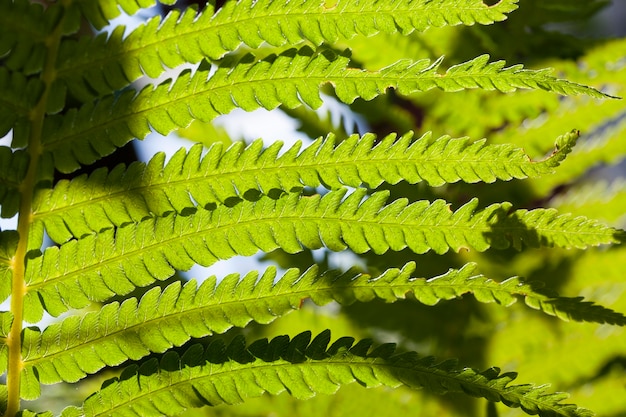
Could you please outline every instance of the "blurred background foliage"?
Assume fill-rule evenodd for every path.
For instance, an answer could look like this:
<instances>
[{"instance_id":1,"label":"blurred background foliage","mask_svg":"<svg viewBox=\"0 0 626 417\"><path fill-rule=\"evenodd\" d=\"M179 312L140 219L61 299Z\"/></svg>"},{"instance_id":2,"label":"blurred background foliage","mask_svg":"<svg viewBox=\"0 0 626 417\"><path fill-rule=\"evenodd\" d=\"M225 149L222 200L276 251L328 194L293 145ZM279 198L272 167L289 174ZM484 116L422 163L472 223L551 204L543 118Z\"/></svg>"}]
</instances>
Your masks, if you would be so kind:
<instances>
[{"instance_id":1,"label":"blurred background foliage","mask_svg":"<svg viewBox=\"0 0 626 417\"><path fill-rule=\"evenodd\" d=\"M496 201L511 201L515 208L554 207L562 211L596 218L623 229L626 225L626 100L599 101L583 97L565 98L539 91L521 91L511 95L479 91L445 93L434 91L414 96L400 96L392 92L370 102L358 100L340 115L303 108L278 110L298 122L300 132L313 139L331 132L341 138L356 131L380 134L433 131L436 135L469 136L473 139L487 138L490 143L513 143L525 149L532 159L542 159L553 150L555 137L573 129L581 130L579 144L553 177L486 184L451 184L441 187L401 184L389 188L393 198L428 199L443 197L457 207L476 195L484 206ZM492 366L519 372L518 383L551 381L554 389L573 393L571 401L604 417L626 417L626 330L620 327L563 321L534 311L521 302L509 307L480 304L469 297L428 307L407 299L393 304L373 303L319 308L304 300L302 309L268 325L252 325L243 330L234 329L220 338L230 339L241 332L253 338L331 329L335 336L345 334L397 342L400 349L458 359L460 365L483 369ZM612 95L626 97L626 3L619 0L520 0L519 9L503 22L490 26L436 28L404 37L381 35L371 38L357 37L332 47L339 49L350 48L355 65L374 70L398 60L445 57L444 66L450 66L485 53L511 64L523 63L530 68L552 67L559 76L596 87ZM339 269L356 263L371 274L415 260L423 276L433 276L470 261L478 262L480 272L499 282L514 275L542 283L568 297L581 296L618 311L626 313L626 246L584 251L554 249L449 253L445 255L416 255L408 251L374 255L334 254L318 251L291 255L278 251L264 257L284 268L295 267L305 269L314 263ZM437 396L405 389L369 389L351 384L333 396L320 395L308 401L298 401L287 395L259 397L242 405L189 411L188 416L402 416L512 416L524 413L460 396ZM216 141L227 143L235 139L226 129L197 123L178 132L179 136L208 145ZM110 166L136 158L128 148L103 161ZM54 386L58 396L67 404L68 391ZM203 2L181 1L175 7L182 8L196 2L201 9ZM327 100L332 101L332 89L326 89ZM277 52L270 47L260 54ZM99 385L100 375L92 380Z\"/></svg>"}]
</instances>

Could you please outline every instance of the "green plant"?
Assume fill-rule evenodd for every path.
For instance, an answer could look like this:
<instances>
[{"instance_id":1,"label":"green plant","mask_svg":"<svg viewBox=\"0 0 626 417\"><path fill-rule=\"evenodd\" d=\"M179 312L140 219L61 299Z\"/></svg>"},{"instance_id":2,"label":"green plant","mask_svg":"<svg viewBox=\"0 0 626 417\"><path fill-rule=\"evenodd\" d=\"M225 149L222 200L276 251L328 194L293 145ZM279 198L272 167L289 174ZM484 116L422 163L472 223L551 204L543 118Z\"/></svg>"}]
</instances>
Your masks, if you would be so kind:
<instances>
[{"instance_id":1,"label":"green plant","mask_svg":"<svg viewBox=\"0 0 626 417\"><path fill-rule=\"evenodd\" d=\"M85 28L86 21L99 28L122 11L132 14L156 3L152 0L62 0L41 5L25 0L0 0L0 132L12 134L11 147L0 147L0 201L3 217L18 216L17 228L0 233L0 299L10 298L10 310L0 314L0 365L7 378L0 391L4 416L37 414L23 409L19 399L36 400L42 415L52 415L42 385L78 383L85 402L63 409L61 416L178 415L188 408L238 403L260 396L248 409L215 407L212 413L237 415L298 406L279 393L286 391L298 400L335 392L352 381L367 386L422 388L434 393L460 393L445 405L411 391L408 399L377 390L361 406L397 414L406 404L423 413L477 413L468 403L470 397L486 398L488 416L506 412L494 402L542 416L588 416L587 409L562 403L567 395L551 393L545 386L514 382L516 376L482 363L494 359L530 370L526 376L579 389L590 380L610 384L624 379L608 366L621 361L624 345L613 332L602 341L592 335L600 322L621 330L626 318L615 310L625 306L623 283L613 280L624 257L622 230L579 215L594 207L596 217L618 224L625 189L619 186L577 184L590 166L623 159L624 103L615 99L625 88L624 41L576 43L566 36L532 32L528 42L508 38L506 49L493 44L503 33L481 28L515 15L518 0L477 0L226 2L219 10L213 5L156 17L124 37L122 28L94 37ZM166 164L162 153L147 162L97 169L84 176L76 172L149 132L191 134L187 126L211 132L204 124L234 109L278 108L302 121L302 130L325 137L284 149L280 143L214 144L205 153L202 144L176 153ZM251 256L260 251L287 271L268 270L186 283L175 273L239 255ZM328 136L329 121L301 106L320 107L322 90L365 115L379 134L347 135L341 126ZM552 61L563 79L546 70L529 70L481 55L451 66L437 57L449 50L452 62L477 46L493 53ZM582 18L604 2L553 0L521 7L520 13L547 6L551 20ZM522 309L500 309L484 303L512 306L519 297L533 308L562 319L589 322L558 342L562 325ZM131 85L142 76L156 77L185 63L201 63L198 69L138 92ZM315 263L311 249L363 254L348 271L333 270L330 254ZM616 389L606 390L614 405L598 394L586 401L615 416L624 405ZM540 288L541 281L556 289L600 297L605 307ZM528 56L527 45L570 45L564 57L542 48L542 57ZM316 306L336 302L344 307L332 320L309 307L309 298ZM545 358L546 349L579 361L580 372ZM342 408L322 395L313 409L298 408L298 415ZM403 132L420 128L417 118L428 129L457 136L488 137L488 141ZM580 132L597 131L601 140L572 150ZM510 22L511 33L545 24L540 20ZM45 312L62 319L41 329L22 324L39 322ZM344 387L337 398L355 399L362 394ZM454 48L472 37L481 41L456 53ZM430 355L457 357L471 369ZM368 53L372 45L385 45L386 55ZM523 120L546 118L546 122L521 127ZM282 315L301 308L294 323ZM384 342L396 334L401 349ZM385 132L406 127L399 137ZM453 298L458 302L425 308ZM54 243L44 249L44 234ZM593 344L593 356L581 344ZM56 171L71 178L59 181Z\"/></svg>"}]
</instances>

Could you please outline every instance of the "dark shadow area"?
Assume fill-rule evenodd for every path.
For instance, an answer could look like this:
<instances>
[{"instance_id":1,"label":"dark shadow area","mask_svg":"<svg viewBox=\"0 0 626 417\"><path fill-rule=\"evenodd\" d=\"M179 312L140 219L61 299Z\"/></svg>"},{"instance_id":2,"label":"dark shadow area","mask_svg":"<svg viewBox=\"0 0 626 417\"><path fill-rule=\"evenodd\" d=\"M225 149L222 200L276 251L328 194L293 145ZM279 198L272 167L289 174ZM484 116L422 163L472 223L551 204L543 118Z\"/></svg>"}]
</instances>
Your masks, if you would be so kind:
<instances>
[{"instance_id":1,"label":"dark shadow area","mask_svg":"<svg viewBox=\"0 0 626 417\"><path fill-rule=\"evenodd\" d=\"M84 166L80 169L70 174L65 174L55 170L54 183L55 185L61 180L70 180L82 175L89 175L98 169L106 168L109 172L119 165L122 164L128 166L134 162L138 162L138 157L132 142L130 142L125 145L117 149L111 154L101 158L91 165Z\"/></svg>"}]
</instances>

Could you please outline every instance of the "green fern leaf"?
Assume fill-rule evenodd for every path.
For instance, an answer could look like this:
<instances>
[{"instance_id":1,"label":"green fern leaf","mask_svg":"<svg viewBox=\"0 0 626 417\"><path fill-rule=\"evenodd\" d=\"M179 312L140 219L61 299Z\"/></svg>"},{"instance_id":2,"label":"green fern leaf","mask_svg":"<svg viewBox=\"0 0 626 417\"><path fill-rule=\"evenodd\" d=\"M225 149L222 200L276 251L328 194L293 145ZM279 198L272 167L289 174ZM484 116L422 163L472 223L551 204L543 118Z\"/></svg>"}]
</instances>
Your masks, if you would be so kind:
<instances>
[{"instance_id":1,"label":"green fern leaf","mask_svg":"<svg viewBox=\"0 0 626 417\"><path fill-rule=\"evenodd\" d=\"M24 73L32 73L41 69L46 47L43 42L50 26L51 12L46 13L42 5L25 0L0 0L0 40L0 56L3 56L3 64L8 68L15 70L24 69Z\"/></svg>"},{"instance_id":2,"label":"green fern leaf","mask_svg":"<svg viewBox=\"0 0 626 417\"><path fill-rule=\"evenodd\" d=\"M17 248L19 237L17 231L0 231L0 302L4 301L8 298L12 291L12 274L14 258Z\"/></svg>"},{"instance_id":3,"label":"green fern leaf","mask_svg":"<svg viewBox=\"0 0 626 417\"><path fill-rule=\"evenodd\" d=\"M572 183L590 169L597 166L608 165L617 163L623 160L626 153L626 143L623 139L626 132L626 118L620 121L609 122L610 126L604 126L597 132L592 132L588 135L583 136L580 145L570 156L568 161L555 174L538 181L533 181L529 182L529 187L531 187L537 196L541 197L549 195L550 191L562 184Z\"/></svg>"},{"instance_id":4,"label":"green fern leaf","mask_svg":"<svg viewBox=\"0 0 626 417\"><path fill-rule=\"evenodd\" d=\"M386 344L372 349L372 340L363 340L355 344L351 337L342 337L330 345L330 331L324 331L311 340L311 332L301 333L290 340L287 336L258 340L247 346L243 337L237 337L227 347L220 341L214 342L205 349L199 345L192 346L181 357L173 352L167 353L160 361L154 359L126 370L119 379L108 381L101 390L88 398L81 408L72 407L64 410L62 417L108 415L113 411L131 416L160 415L175 416L188 408L222 404L234 404L267 393L274 395L287 391L297 399L307 399L318 393L334 393L340 385L357 382L366 387L386 386L395 387L402 385L417 389L424 388L439 394L458 392L501 402L510 407L520 407L530 414L546 416L589 417L592 413L576 406L560 403L569 396L563 393L547 394L545 386L511 385L515 374L500 374L499 369L493 368L480 372L468 368L456 370L456 361L437 362L431 357L419 358L416 353L394 354L395 346Z\"/></svg>"},{"instance_id":5,"label":"green fern leaf","mask_svg":"<svg viewBox=\"0 0 626 417\"><path fill-rule=\"evenodd\" d=\"M332 188L367 186L374 189L384 182L395 184L402 180L412 184L425 181L434 186L459 181L470 182L504 180L539 176L551 173L570 151L577 138L577 133L573 132L558 139L556 151L544 161L533 162L520 150L507 145L489 146L483 141L470 142L468 138L454 139L445 136L433 141L429 133L413 141L411 132L396 140L396 135L390 135L379 141L370 133L360 138L354 135L337 144L334 138L318 139L300 153L300 141L279 157L282 143L278 142L264 150L261 139L244 148L240 142L225 150L220 146L215 146L201 159L202 146L195 146L187 153L181 149L163 168L164 154L157 154L147 166L134 164L127 170L119 167L108 173L104 170L97 171L89 177L80 177L70 182L59 182L54 189L41 190L38 194L34 206L35 219L43 221L50 237L57 243L62 243L73 237L81 237L110 227L138 221L150 215L160 216L171 211L181 213L195 206L190 197L202 207L234 197L240 197L252 190L267 194L272 189L289 190L305 186L314 187L322 185Z\"/></svg>"},{"instance_id":6,"label":"green fern leaf","mask_svg":"<svg viewBox=\"0 0 626 417\"><path fill-rule=\"evenodd\" d=\"M38 78L28 78L18 72L12 72L3 67L0 67L0 137L4 137L13 128L13 133L12 146L17 148L27 146L30 127L28 117L30 111L35 105L39 99L43 90L43 84Z\"/></svg>"},{"instance_id":7,"label":"green fern leaf","mask_svg":"<svg viewBox=\"0 0 626 417\"><path fill-rule=\"evenodd\" d=\"M13 316L11 312L0 312L0 373L4 373L8 368L8 363L9 349L7 343L7 338L10 332L13 321Z\"/></svg>"},{"instance_id":8,"label":"green fern leaf","mask_svg":"<svg viewBox=\"0 0 626 417\"><path fill-rule=\"evenodd\" d=\"M421 201L408 205L406 200L397 200L385 206L388 192L375 193L364 201L365 189L358 189L344 200L346 190L333 191L324 196L301 197L297 194L289 194L276 200L263 196L257 202L243 201L233 207L220 206L211 211L198 208L196 213L186 216L171 214L164 217L147 219L141 222L69 242L61 246L47 249L43 255L29 260L26 271L26 279L29 289L26 296L24 315L26 321L39 320L43 310L42 300L47 311L56 316L71 307L78 308L88 305L91 300L103 301L116 294L127 294L136 287L149 285L156 279L168 278L177 270L187 270L195 263L206 265L237 255L251 255L260 250L267 252L279 248L291 253L299 252L304 247L315 249L324 246L336 252L349 248L358 253L372 251L377 254L408 248L419 254L432 250L438 254L469 247L481 251L491 248L521 247L523 243L530 246L584 247L617 241L617 231L586 218L560 215L554 209L520 210L509 213L510 204L495 204L478 211L475 198L453 213L443 199L433 202Z\"/></svg>"},{"instance_id":9,"label":"green fern leaf","mask_svg":"<svg viewBox=\"0 0 626 417\"><path fill-rule=\"evenodd\" d=\"M0 54L3 60L3 67L28 75L40 73L46 57L49 39L62 19L62 26L58 29L64 35L75 33L80 25L80 15L74 12L73 7L54 3L48 4L44 7L39 3L26 0L0 0Z\"/></svg>"},{"instance_id":10,"label":"green fern leaf","mask_svg":"<svg viewBox=\"0 0 626 417\"><path fill-rule=\"evenodd\" d=\"M0 146L0 195L1 217L10 218L14 216L18 211L21 198L19 187L23 179L25 178L28 165L28 154L24 151L18 150L14 151L8 147Z\"/></svg>"},{"instance_id":11,"label":"green fern leaf","mask_svg":"<svg viewBox=\"0 0 626 417\"><path fill-rule=\"evenodd\" d=\"M571 320L578 321L590 321L623 326L626 324L625 317L621 314L591 302L587 302L583 301L583 297L563 298L553 298L542 295L540 296L533 295L526 297L526 304L534 308L567 321Z\"/></svg>"},{"instance_id":12,"label":"green fern leaf","mask_svg":"<svg viewBox=\"0 0 626 417\"><path fill-rule=\"evenodd\" d=\"M244 327L251 321L266 324L300 307L302 299L309 298L318 305L325 305L332 301L345 305L379 299L390 302L405 298L410 293L420 302L430 305L471 293L481 302L496 302L507 306L516 302L515 295L523 295L528 305L560 318L626 325L626 316L590 303L581 303L582 298L563 298L538 292L532 286L514 278L498 283L476 274L476 264L468 264L459 270L450 270L445 274L429 279L415 278L415 263L409 263L401 269L390 269L376 277L349 271L345 273L330 271L320 275L315 265L301 275L297 269L288 270L277 282L275 268L269 268L260 278L257 272L248 273L242 280L236 273L226 277L217 285L216 277L211 277L198 288L195 281L190 281L181 288L179 281L162 290L155 288L147 292L138 304L135 298L127 300L121 305L113 303L104 306L100 311L66 318L61 323L51 325L41 332L32 328L25 330L23 340L24 364L25 372L37 373L40 383L75 382L107 366L116 366L130 359L137 360L154 352L164 352L175 346L181 346L190 339L224 332L233 326Z\"/></svg>"},{"instance_id":13,"label":"green fern leaf","mask_svg":"<svg viewBox=\"0 0 626 417\"><path fill-rule=\"evenodd\" d=\"M600 102L580 97L565 100L551 112L551 116L546 119L540 117L526 122L526 127L521 129L515 124L510 128L504 129L490 136L490 140L499 143L513 143L523 147L531 157L541 156L550 149L543 138L553 132L557 135L562 131L562 125L573 125L582 132L587 133L602 129L605 125L620 121L625 109L623 100L607 100ZM626 58L625 49L626 41L620 40L607 43L593 50L576 65L562 65L558 69L564 76L574 80L592 80L596 86L603 86L613 94L623 96L626 90L626 67L619 63Z\"/></svg>"},{"instance_id":14,"label":"green fern leaf","mask_svg":"<svg viewBox=\"0 0 626 417\"><path fill-rule=\"evenodd\" d=\"M506 0L489 7L481 0L449 1L402 0L391 2L371 0L363 2L340 0L330 7L326 2L318 0L291 1L263 0L259 1L246 0L226 3L216 13L211 6L201 13L189 9L181 15L179 11L172 11L162 22L160 17L155 17L123 38L124 27L118 27L107 40L104 34L90 42L70 42L62 46L58 75L72 88L79 91L78 95L87 99L95 92L99 94L110 94L111 89L121 89L145 74L155 78L164 72L164 66L174 68L184 63L199 63L204 57L215 61L244 44L255 49L264 43L274 46L294 45L307 41L320 46L323 42L334 43L340 38L349 39L359 34L370 36L379 33L394 34L398 32L406 35L416 30L421 32L431 26L487 24L506 19L506 14L517 8L517 0ZM116 5L111 4L105 12L109 19L118 12ZM131 14L137 10L128 10Z\"/></svg>"},{"instance_id":15,"label":"green fern leaf","mask_svg":"<svg viewBox=\"0 0 626 417\"><path fill-rule=\"evenodd\" d=\"M28 400L35 400L41 396L41 386L38 375L36 374L34 369L30 368L28 369L24 369L20 374L20 398Z\"/></svg>"},{"instance_id":16,"label":"green fern leaf","mask_svg":"<svg viewBox=\"0 0 626 417\"><path fill-rule=\"evenodd\" d=\"M350 104L359 96L369 101L392 87L405 95L437 88L449 91L477 88L491 90L512 91L518 88L542 89L567 94L586 94L600 99L607 96L591 88L554 78L545 70L535 71L522 69L520 65L506 68L503 61L489 63L486 55L450 68L443 74L438 72L441 61L420 60L415 62L404 60L378 71L370 72L347 67L350 60L347 54L335 55L327 50L314 54L310 48L306 47L299 50L291 49L278 56L271 56L257 62L250 54L237 63L224 62L207 82L208 72L199 70L192 76L190 72L185 72L173 83L168 81L155 88L147 87L136 96L131 90L123 93L117 98L107 97L95 104L88 104L59 118L49 118L42 141L45 150L52 153L55 166L63 172L70 172L80 167L79 163L88 164L134 138L143 139L153 129L163 134L188 125L193 118L209 121L238 107L248 111L260 108L272 109L282 104L287 107L297 107L303 103L315 108L323 104L318 91L321 85L331 82L339 99ZM117 116L111 121L113 112Z\"/></svg>"}]
</instances>

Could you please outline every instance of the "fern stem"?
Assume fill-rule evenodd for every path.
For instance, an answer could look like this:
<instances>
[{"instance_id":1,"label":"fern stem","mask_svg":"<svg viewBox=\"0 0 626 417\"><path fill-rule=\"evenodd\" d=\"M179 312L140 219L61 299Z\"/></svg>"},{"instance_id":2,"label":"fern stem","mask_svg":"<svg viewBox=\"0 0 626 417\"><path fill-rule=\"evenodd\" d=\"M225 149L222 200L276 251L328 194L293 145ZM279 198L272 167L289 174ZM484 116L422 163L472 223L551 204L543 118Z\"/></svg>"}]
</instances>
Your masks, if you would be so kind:
<instances>
[{"instance_id":1,"label":"fern stem","mask_svg":"<svg viewBox=\"0 0 626 417\"><path fill-rule=\"evenodd\" d=\"M20 409L20 376L24 364L21 352L22 348L21 334L23 329L23 317L24 299L27 289L25 278L26 266L26 256L29 250L29 234L32 223L32 209L35 186L39 177L39 163L43 149L41 142L44 121L52 84L56 77L56 60L61 39L64 17L63 13L56 26L46 39L47 52L41 77L45 87L37 104L30 112L31 128L27 150L29 157L29 164L26 176L20 187L21 197L17 228L19 235L19 241L13 261L13 269L11 303L11 311L13 315L13 321L10 332L7 338L8 354L7 387L8 394L6 416L16 416ZM57 7L66 7L67 1Z\"/></svg>"}]
</instances>

